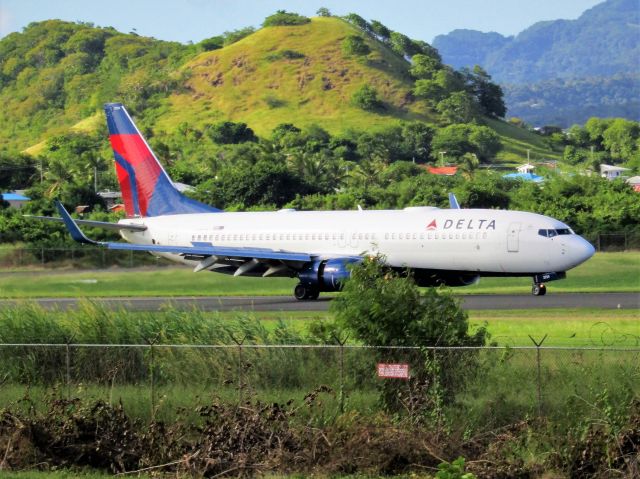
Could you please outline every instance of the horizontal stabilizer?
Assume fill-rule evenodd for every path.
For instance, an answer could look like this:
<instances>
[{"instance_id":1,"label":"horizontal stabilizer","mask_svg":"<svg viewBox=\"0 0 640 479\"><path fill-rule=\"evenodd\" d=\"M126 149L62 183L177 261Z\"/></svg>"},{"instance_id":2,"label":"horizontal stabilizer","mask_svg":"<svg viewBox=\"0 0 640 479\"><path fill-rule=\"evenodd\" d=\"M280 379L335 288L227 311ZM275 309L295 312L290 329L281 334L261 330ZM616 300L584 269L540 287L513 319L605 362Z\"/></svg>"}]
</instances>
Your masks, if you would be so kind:
<instances>
[{"instance_id":1,"label":"horizontal stabilizer","mask_svg":"<svg viewBox=\"0 0 640 479\"><path fill-rule=\"evenodd\" d=\"M114 223L89 220L75 220L75 223L82 226L93 227L121 231L119 230L138 231L145 231L148 226L137 224L132 224ZM53 217L29 215L22 215L25 217L34 219L58 222L64 222L63 218L57 217Z\"/></svg>"}]
</instances>

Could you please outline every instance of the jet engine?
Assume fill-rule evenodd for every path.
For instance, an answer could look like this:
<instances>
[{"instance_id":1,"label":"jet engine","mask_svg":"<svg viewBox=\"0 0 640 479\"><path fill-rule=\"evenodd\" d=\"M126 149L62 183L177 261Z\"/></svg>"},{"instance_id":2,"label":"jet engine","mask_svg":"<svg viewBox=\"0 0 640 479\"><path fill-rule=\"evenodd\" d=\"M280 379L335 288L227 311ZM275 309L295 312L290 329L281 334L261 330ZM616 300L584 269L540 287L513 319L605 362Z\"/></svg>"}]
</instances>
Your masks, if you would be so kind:
<instances>
[{"instance_id":1,"label":"jet engine","mask_svg":"<svg viewBox=\"0 0 640 479\"><path fill-rule=\"evenodd\" d=\"M317 299L319 292L328 292L339 291L342 287L342 282L350 276L350 270L349 265L355 264L361 262L363 258L357 257L346 257L344 258L334 258L326 260L316 261L308 264L298 274L300 282L295 289L294 294L297 299Z\"/></svg>"}]
</instances>

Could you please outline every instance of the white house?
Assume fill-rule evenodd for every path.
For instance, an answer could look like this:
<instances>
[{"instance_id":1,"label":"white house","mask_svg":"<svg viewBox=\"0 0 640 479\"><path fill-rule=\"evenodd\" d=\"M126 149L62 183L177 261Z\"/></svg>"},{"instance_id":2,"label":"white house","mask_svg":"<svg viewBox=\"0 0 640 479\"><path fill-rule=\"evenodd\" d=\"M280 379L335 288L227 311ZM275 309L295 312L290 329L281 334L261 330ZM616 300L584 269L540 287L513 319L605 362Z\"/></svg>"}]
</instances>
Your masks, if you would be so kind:
<instances>
[{"instance_id":1,"label":"white house","mask_svg":"<svg viewBox=\"0 0 640 479\"><path fill-rule=\"evenodd\" d=\"M535 168L535 166L531 164L528 163L517 167L517 171L520 173L524 174L528 174L532 173Z\"/></svg>"},{"instance_id":2,"label":"white house","mask_svg":"<svg viewBox=\"0 0 640 479\"><path fill-rule=\"evenodd\" d=\"M640 176L634 176L626 180L626 183L630 184L632 187L636 192L640 192Z\"/></svg>"},{"instance_id":3,"label":"white house","mask_svg":"<svg viewBox=\"0 0 640 479\"><path fill-rule=\"evenodd\" d=\"M608 179L614 179L623 176L624 172L631 171L627 168L625 168L611 165L601 164L600 167L601 176Z\"/></svg>"}]
</instances>

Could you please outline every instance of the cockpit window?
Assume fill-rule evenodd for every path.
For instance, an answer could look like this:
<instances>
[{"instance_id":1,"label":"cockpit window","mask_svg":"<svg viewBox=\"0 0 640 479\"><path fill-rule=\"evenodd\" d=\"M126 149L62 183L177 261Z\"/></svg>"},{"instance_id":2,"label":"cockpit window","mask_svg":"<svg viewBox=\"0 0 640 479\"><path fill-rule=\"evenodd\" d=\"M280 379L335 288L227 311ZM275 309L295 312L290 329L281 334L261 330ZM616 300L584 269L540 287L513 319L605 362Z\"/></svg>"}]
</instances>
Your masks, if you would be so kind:
<instances>
[{"instance_id":1,"label":"cockpit window","mask_svg":"<svg viewBox=\"0 0 640 479\"><path fill-rule=\"evenodd\" d=\"M558 235L569 235L574 234L572 230L568 228L564 228L566 229L540 229L539 228L538 233L540 236L552 238Z\"/></svg>"}]
</instances>

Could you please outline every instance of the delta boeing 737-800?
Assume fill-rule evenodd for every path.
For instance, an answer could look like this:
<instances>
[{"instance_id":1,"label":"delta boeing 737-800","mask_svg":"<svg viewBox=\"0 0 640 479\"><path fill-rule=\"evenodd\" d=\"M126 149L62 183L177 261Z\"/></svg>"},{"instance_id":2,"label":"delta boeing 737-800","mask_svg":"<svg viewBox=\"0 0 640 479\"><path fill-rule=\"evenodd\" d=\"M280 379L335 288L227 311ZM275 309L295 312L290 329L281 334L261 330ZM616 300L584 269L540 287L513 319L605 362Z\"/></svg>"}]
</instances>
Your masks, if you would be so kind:
<instances>
[{"instance_id":1,"label":"delta boeing 737-800","mask_svg":"<svg viewBox=\"0 0 640 479\"><path fill-rule=\"evenodd\" d=\"M107 122L127 218L115 223L108 223L73 219L58 201L57 209L75 241L116 250L144 251L192 266L195 272L210 271L233 275L298 277L299 281L294 290L296 299L316 299L321 292L339 291L343 280L349 276L351 264L361 262L366 255L380 255L390 268L411 270L419 286L460 286L474 284L481 276L502 277L533 277L533 295L545 295L545 282L566 277L566 271L584 262L594 254L594 247L559 220L533 213L486 209L461 209L451 194L451 208L411 207L399 210L313 211L282 210L273 212L225 212L187 197L178 191L121 103L105 104ZM116 229L127 242L97 242L85 237L78 224Z\"/></svg>"}]
</instances>

